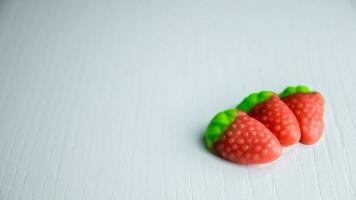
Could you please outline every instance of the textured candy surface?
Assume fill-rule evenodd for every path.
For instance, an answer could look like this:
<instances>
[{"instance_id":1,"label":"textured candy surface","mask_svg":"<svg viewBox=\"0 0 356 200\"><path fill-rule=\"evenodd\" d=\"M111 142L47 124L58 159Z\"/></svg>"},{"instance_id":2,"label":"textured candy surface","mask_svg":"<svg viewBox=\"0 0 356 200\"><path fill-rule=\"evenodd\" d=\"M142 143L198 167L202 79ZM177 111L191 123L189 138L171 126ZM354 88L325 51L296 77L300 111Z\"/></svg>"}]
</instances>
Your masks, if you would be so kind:
<instances>
[{"instance_id":1,"label":"textured candy surface","mask_svg":"<svg viewBox=\"0 0 356 200\"><path fill-rule=\"evenodd\" d=\"M208 148L211 149L213 144L217 141L226 130L235 120L237 116L238 111L234 109L230 109L225 111L217 113L214 117L210 122L206 130L205 135L205 141Z\"/></svg>"},{"instance_id":2,"label":"textured candy surface","mask_svg":"<svg viewBox=\"0 0 356 200\"><path fill-rule=\"evenodd\" d=\"M258 93L252 93L241 102L237 107L237 108L242 110L248 113L249 115L258 120L271 130L275 135L283 146L289 146L298 143L300 139L301 134L298 122L292 111L288 107L275 93L268 91L263 91Z\"/></svg>"},{"instance_id":3,"label":"textured candy surface","mask_svg":"<svg viewBox=\"0 0 356 200\"><path fill-rule=\"evenodd\" d=\"M212 146L212 151L223 158L235 163L244 164L258 164L267 163L272 161L278 158L281 154L282 148L278 140L269 129L266 128L263 124L249 116L245 113L238 110L235 121L227 128L221 136Z\"/></svg>"},{"instance_id":4,"label":"textured candy surface","mask_svg":"<svg viewBox=\"0 0 356 200\"><path fill-rule=\"evenodd\" d=\"M286 96L283 100L294 113L299 123L301 131L301 142L305 144L313 144L317 142L321 137L323 133L324 125L323 117L324 113L324 99L319 93L315 92L311 92L307 93L295 93L289 96Z\"/></svg>"},{"instance_id":5,"label":"textured candy surface","mask_svg":"<svg viewBox=\"0 0 356 200\"><path fill-rule=\"evenodd\" d=\"M301 134L298 122L294 114L288 107L278 96L274 94L265 102L254 107L249 114L249 115L263 123L267 128L271 130L273 134L277 137L282 146L289 146L298 143L300 139Z\"/></svg>"}]
</instances>

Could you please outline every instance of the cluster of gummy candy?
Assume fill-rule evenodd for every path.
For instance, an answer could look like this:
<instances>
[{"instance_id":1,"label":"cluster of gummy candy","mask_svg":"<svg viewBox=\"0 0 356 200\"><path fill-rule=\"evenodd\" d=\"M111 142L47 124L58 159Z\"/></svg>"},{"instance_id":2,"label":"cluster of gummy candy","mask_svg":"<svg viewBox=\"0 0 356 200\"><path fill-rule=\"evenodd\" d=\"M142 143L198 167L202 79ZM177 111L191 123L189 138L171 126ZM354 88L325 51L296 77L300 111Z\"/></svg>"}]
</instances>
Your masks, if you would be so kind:
<instances>
[{"instance_id":1,"label":"cluster of gummy candy","mask_svg":"<svg viewBox=\"0 0 356 200\"><path fill-rule=\"evenodd\" d=\"M308 145L316 143L321 137L323 132L324 126L323 116L324 110L324 100L320 93L311 90L304 86L298 86L294 87L288 87L279 95L270 91L264 91L257 93L252 93L247 97L234 109L230 109L219 113L212 119L207 128L205 135L206 146L214 153L223 158L232 162L242 164L258 164L267 163L277 159L281 154L282 150L282 146L289 146L300 142Z\"/></svg>"}]
</instances>

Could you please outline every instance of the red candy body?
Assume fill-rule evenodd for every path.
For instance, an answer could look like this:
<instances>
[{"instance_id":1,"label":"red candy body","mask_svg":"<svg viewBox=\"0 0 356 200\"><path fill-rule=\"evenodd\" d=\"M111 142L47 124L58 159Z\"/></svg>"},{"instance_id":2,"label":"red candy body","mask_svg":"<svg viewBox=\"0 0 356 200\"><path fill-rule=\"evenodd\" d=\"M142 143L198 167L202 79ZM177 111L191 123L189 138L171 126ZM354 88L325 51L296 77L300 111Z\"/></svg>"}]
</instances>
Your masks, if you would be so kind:
<instances>
[{"instance_id":1,"label":"red candy body","mask_svg":"<svg viewBox=\"0 0 356 200\"><path fill-rule=\"evenodd\" d=\"M289 146L298 143L301 137L301 133L298 122L292 110L290 110L286 104L276 95L274 94L266 101L256 106L250 111L249 115L258 120L271 130L271 131L278 139L282 146Z\"/></svg>"},{"instance_id":2,"label":"red candy body","mask_svg":"<svg viewBox=\"0 0 356 200\"><path fill-rule=\"evenodd\" d=\"M282 148L278 140L272 132L263 125L263 124L249 116L245 113L240 110L236 119L225 132L221 137L213 146L213 151L220 156L230 161L241 164L256 164L267 163L272 161L278 158L281 154Z\"/></svg>"},{"instance_id":3,"label":"red candy body","mask_svg":"<svg viewBox=\"0 0 356 200\"><path fill-rule=\"evenodd\" d=\"M322 96L318 93L314 92L315 93L298 93L284 98L283 100L294 113L299 123L301 131L301 142L305 144L313 144L317 142L321 137L323 132L324 126L323 118L324 110L324 100Z\"/></svg>"}]
</instances>

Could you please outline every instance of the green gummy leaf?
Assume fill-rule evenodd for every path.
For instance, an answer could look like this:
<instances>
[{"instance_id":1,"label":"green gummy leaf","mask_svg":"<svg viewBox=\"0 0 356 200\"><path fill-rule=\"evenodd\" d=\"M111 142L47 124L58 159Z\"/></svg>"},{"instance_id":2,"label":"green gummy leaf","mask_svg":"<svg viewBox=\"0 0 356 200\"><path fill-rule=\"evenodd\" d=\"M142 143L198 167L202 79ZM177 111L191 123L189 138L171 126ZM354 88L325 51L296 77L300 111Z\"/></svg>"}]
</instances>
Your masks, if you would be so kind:
<instances>
[{"instance_id":1,"label":"green gummy leaf","mask_svg":"<svg viewBox=\"0 0 356 200\"><path fill-rule=\"evenodd\" d=\"M211 124L208 128L208 129L210 132L209 136L212 136L219 135L221 131L221 128L218 126L213 125L215 124Z\"/></svg>"},{"instance_id":2,"label":"green gummy leaf","mask_svg":"<svg viewBox=\"0 0 356 200\"><path fill-rule=\"evenodd\" d=\"M229 124L229 116L226 114L222 114L218 115L214 118L212 122L215 123L222 124L226 125Z\"/></svg>"},{"instance_id":3,"label":"green gummy leaf","mask_svg":"<svg viewBox=\"0 0 356 200\"><path fill-rule=\"evenodd\" d=\"M236 113L237 111L233 109L228 109L230 110L226 110L225 113L231 117L235 117L234 118L236 117Z\"/></svg>"},{"instance_id":4,"label":"green gummy leaf","mask_svg":"<svg viewBox=\"0 0 356 200\"><path fill-rule=\"evenodd\" d=\"M261 91L259 95L263 98L269 98L271 96L271 92L269 91L262 91L262 93Z\"/></svg>"},{"instance_id":5,"label":"green gummy leaf","mask_svg":"<svg viewBox=\"0 0 356 200\"><path fill-rule=\"evenodd\" d=\"M251 94L247 97L238 105L237 105L236 109L238 109L247 113L250 112L253 107L266 101L271 97L274 93L270 91L262 91L258 93L253 93Z\"/></svg>"},{"instance_id":6,"label":"green gummy leaf","mask_svg":"<svg viewBox=\"0 0 356 200\"><path fill-rule=\"evenodd\" d=\"M284 98L297 93L311 93L315 92L309 89L309 88L305 86L300 85L298 86L290 86L284 89L282 93L278 96L280 96L280 98Z\"/></svg>"},{"instance_id":7,"label":"green gummy leaf","mask_svg":"<svg viewBox=\"0 0 356 200\"><path fill-rule=\"evenodd\" d=\"M310 92L310 89L308 87L304 86L298 86L297 89L298 92L306 93Z\"/></svg>"},{"instance_id":8,"label":"green gummy leaf","mask_svg":"<svg viewBox=\"0 0 356 200\"><path fill-rule=\"evenodd\" d=\"M246 100L247 100L248 104L255 104L259 101L257 100L259 99L257 94L255 93L254 93L250 95L249 96Z\"/></svg>"},{"instance_id":9,"label":"green gummy leaf","mask_svg":"<svg viewBox=\"0 0 356 200\"><path fill-rule=\"evenodd\" d=\"M214 117L209 124L206 130L205 135L205 141L208 148L211 149L213 144L217 141L219 140L219 139L225 131L235 120L237 116L238 112L238 110L230 109L217 113Z\"/></svg>"}]
</instances>

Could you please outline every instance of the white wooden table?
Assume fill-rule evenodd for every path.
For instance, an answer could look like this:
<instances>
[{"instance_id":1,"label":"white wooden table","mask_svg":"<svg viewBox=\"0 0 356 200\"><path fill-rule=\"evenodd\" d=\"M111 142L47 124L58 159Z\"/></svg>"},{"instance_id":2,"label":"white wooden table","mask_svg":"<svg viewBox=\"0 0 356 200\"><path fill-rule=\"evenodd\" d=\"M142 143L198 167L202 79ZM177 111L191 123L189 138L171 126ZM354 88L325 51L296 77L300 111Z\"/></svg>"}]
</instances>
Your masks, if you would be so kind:
<instances>
[{"instance_id":1,"label":"white wooden table","mask_svg":"<svg viewBox=\"0 0 356 200\"><path fill-rule=\"evenodd\" d=\"M356 23L356 2L351 0L255 0L251 1L215 0L146 1L52 0L0 0L0 200L95 200L100 199L141 200L176 200L301 199L356 199L356 194ZM210 119L217 112L234 106L250 92L266 89L280 92L286 85L304 84L321 92L326 100L326 129L324 137L317 145L308 147L300 145L284 150L282 157L271 165L256 167L245 167L228 163L207 152L202 141L203 132Z\"/></svg>"}]
</instances>

